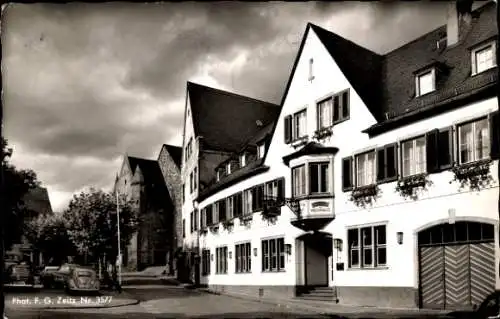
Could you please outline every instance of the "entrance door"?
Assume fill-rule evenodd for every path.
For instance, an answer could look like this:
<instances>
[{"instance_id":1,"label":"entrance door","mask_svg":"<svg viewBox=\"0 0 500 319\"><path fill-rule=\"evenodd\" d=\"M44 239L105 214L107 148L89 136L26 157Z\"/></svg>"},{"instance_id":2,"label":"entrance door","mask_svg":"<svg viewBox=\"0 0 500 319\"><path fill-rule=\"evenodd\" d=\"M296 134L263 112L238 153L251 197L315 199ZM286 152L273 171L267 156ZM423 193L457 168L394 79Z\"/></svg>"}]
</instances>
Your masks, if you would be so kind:
<instances>
[{"instance_id":1,"label":"entrance door","mask_svg":"<svg viewBox=\"0 0 500 319\"><path fill-rule=\"evenodd\" d=\"M479 305L495 288L496 279L495 272L494 229L493 225L468 222L458 222L452 225L448 224L435 226L419 234L419 263L420 273L419 277L421 306L425 308L453 309L470 308L475 305Z\"/></svg>"},{"instance_id":2,"label":"entrance door","mask_svg":"<svg viewBox=\"0 0 500 319\"><path fill-rule=\"evenodd\" d=\"M315 233L302 237L304 244L304 261L305 283L306 286L329 286L328 264L328 260L332 253L332 240L327 234L319 233Z\"/></svg>"}]
</instances>

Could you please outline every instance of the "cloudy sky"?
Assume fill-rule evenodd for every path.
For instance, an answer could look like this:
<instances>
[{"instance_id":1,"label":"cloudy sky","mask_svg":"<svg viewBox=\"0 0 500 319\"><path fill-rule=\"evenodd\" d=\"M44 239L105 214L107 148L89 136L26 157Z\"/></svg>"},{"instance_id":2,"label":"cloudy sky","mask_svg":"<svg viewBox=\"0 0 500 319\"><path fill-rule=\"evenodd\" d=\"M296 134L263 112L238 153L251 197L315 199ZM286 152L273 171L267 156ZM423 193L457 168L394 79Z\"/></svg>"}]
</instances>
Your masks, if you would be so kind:
<instances>
[{"instance_id":1,"label":"cloudy sky","mask_svg":"<svg viewBox=\"0 0 500 319\"><path fill-rule=\"evenodd\" d=\"M305 3L212 3L190 2L186 3L142 4L113 3L103 4L13 4L3 8L2 29L3 56L2 65L5 134L14 150L13 163L19 167L34 169L42 182L48 189L54 210L63 211L74 192L90 186L110 189L124 153L147 158L156 158L163 142L180 146L181 141L185 86L187 80L274 102L279 102L307 22L318 24L379 53L384 53L446 22L446 2L378 3L373 2Z\"/></svg>"}]
</instances>

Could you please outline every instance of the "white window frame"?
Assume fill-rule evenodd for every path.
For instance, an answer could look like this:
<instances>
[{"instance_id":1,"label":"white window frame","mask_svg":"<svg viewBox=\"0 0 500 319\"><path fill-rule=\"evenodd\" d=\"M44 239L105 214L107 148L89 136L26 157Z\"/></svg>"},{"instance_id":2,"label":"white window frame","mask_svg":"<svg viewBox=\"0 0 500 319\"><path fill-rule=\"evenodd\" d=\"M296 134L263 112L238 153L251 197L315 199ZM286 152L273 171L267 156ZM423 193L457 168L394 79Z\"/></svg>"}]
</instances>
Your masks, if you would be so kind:
<instances>
[{"instance_id":1,"label":"white window frame","mask_svg":"<svg viewBox=\"0 0 500 319\"><path fill-rule=\"evenodd\" d=\"M292 168L292 195L293 197L297 197L306 196L308 193L308 180L307 175L308 177L307 166L309 165L303 164L297 166ZM296 178L298 178L299 182L302 182L299 184L297 184ZM301 183L302 187L298 187Z\"/></svg>"},{"instance_id":2,"label":"white window frame","mask_svg":"<svg viewBox=\"0 0 500 319\"><path fill-rule=\"evenodd\" d=\"M348 268L383 268L387 267L387 224L376 224L374 225L366 225L355 227L351 227L347 229L348 253ZM350 242L349 231L352 230L357 230L357 246L351 246ZM384 235L385 239L385 243L379 243L377 230L382 228L385 233ZM365 244L364 235L364 231L369 231L371 238L371 244ZM367 264L365 262L365 251L367 251L371 249L371 263ZM358 251L358 264L352 264L352 259L353 251ZM382 250L385 250L386 261L382 264L379 257Z\"/></svg>"},{"instance_id":3,"label":"white window frame","mask_svg":"<svg viewBox=\"0 0 500 319\"><path fill-rule=\"evenodd\" d=\"M478 119L457 125L458 152L458 160L459 164L464 164L471 163L487 159L490 157L491 144L490 137L490 125L489 127L490 122L487 117L483 117ZM470 161L464 162L462 160L462 147L465 145L462 142L461 129L466 126L472 126L472 144L471 148L472 158ZM481 122L486 121L487 132L486 130L486 136L485 140L486 148L483 154L483 157L479 158L478 153L478 149L476 148L477 140L476 129L477 123Z\"/></svg>"},{"instance_id":4,"label":"white window frame","mask_svg":"<svg viewBox=\"0 0 500 319\"><path fill-rule=\"evenodd\" d=\"M240 166L243 167L246 165L246 154L241 154L239 159L240 161Z\"/></svg>"},{"instance_id":5,"label":"white window frame","mask_svg":"<svg viewBox=\"0 0 500 319\"><path fill-rule=\"evenodd\" d=\"M253 198L252 193L252 188L245 190L244 189L242 198L243 204L243 215L248 215L252 213L253 211L253 207L252 202Z\"/></svg>"},{"instance_id":6,"label":"white window frame","mask_svg":"<svg viewBox=\"0 0 500 319\"><path fill-rule=\"evenodd\" d=\"M326 194L331 193L331 165L330 161L325 161L323 162L312 162L308 163L309 169L308 176L310 193L313 194ZM312 166L317 164L318 168L318 174L317 179L318 185L318 192L313 192L312 189L312 173L311 166ZM327 166L326 185L327 189L325 191L321 191L322 178L321 173L321 167L323 166Z\"/></svg>"},{"instance_id":7,"label":"white window frame","mask_svg":"<svg viewBox=\"0 0 500 319\"><path fill-rule=\"evenodd\" d=\"M267 182L266 185L265 192L265 196L276 198L278 197L278 180L272 180L274 181Z\"/></svg>"},{"instance_id":8,"label":"white window frame","mask_svg":"<svg viewBox=\"0 0 500 319\"><path fill-rule=\"evenodd\" d=\"M262 143L258 145L258 158L263 158L265 153L265 143Z\"/></svg>"},{"instance_id":9,"label":"white window frame","mask_svg":"<svg viewBox=\"0 0 500 319\"><path fill-rule=\"evenodd\" d=\"M234 197L232 196L230 196L226 198L226 218L227 220L231 220L234 216Z\"/></svg>"},{"instance_id":10,"label":"white window frame","mask_svg":"<svg viewBox=\"0 0 500 319\"><path fill-rule=\"evenodd\" d=\"M333 103L333 97L329 97L329 98L323 100L317 103L317 111L318 125L318 129L322 129L331 127L334 123L333 122L333 114L334 110ZM323 112L326 107L327 111ZM327 113L325 114L322 113Z\"/></svg>"},{"instance_id":11,"label":"white window frame","mask_svg":"<svg viewBox=\"0 0 500 319\"><path fill-rule=\"evenodd\" d=\"M427 171L427 164L426 143L426 139L425 135L423 135L406 140L401 142L400 148L401 150L401 174L403 178L421 174L425 174ZM418 168L416 164L416 152L417 140L424 140L423 155L423 159L421 164L420 171L416 172ZM405 145L408 143L412 143L412 146L409 152L413 153L409 158L410 166L410 170L409 174L406 174L406 161L405 163L406 154Z\"/></svg>"},{"instance_id":12,"label":"white window frame","mask_svg":"<svg viewBox=\"0 0 500 319\"><path fill-rule=\"evenodd\" d=\"M250 242L246 242L244 243L240 243L235 245L235 272L238 273L250 273L251 271L251 244Z\"/></svg>"},{"instance_id":13,"label":"white window frame","mask_svg":"<svg viewBox=\"0 0 500 319\"><path fill-rule=\"evenodd\" d=\"M307 136L307 108L304 108L293 114L292 121L293 125L292 126L292 140L296 140L304 137ZM305 128L301 129L300 121L301 117L304 117L303 123ZM302 134L300 134L301 132L302 130Z\"/></svg>"},{"instance_id":14,"label":"white window frame","mask_svg":"<svg viewBox=\"0 0 500 319\"><path fill-rule=\"evenodd\" d=\"M355 181L356 187L361 187L373 185L376 183L376 167L377 167L375 150L370 151L355 155L355 165L356 173L355 177L356 177ZM372 170L371 175L371 179L369 178L370 176L368 173L369 169L369 157L372 156L373 158L371 170ZM360 181L360 175L364 175L363 178L367 181L361 185ZM364 165L360 165L360 159L365 160L361 163Z\"/></svg>"},{"instance_id":15,"label":"white window frame","mask_svg":"<svg viewBox=\"0 0 500 319\"><path fill-rule=\"evenodd\" d=\"M263 239L261 242L262 252L262 272L280 272L284 271L286 266L285 250L284 237L280 237L278 238ZM266 266L264 260L268 260L267 268ZM272 265L274 258L275 260L275 266ZM274 250L270 249L273 244L274 246ZM264 248L267 247L267 253Z\"/></svg>"},{"instance_id":16,"label":"white window frame","mask_svg":"<svg viewBox=\"0 0 500 319\"><path fill-rule=\"evenodd\" d=\"M472 50L471 55L471 75L473 76L481 73L491 69L497 66L496 47L496 41L493 41L478 47ZM482 51L487 50L491 50L492 58L492 65L484 69L480 70L478 68L478 54Z\"/></svg>"},{"instance_id":17,"label":"white window frame","mask_svg":"<svg viewBox=\"0 0 500 319\"><path fill-rule=\"evenodd\" d=\"M416 90L416 97L421 96L434 92L436 89L436 73L435 68L432 68L427 70L423 71L416 75L415 79L416 83L415 82ZM430 75L432 83L432 86L430 90L422 93L421 88L421 80L424 76L428 76L426 75Z\"/></svg>"}]
</instances>

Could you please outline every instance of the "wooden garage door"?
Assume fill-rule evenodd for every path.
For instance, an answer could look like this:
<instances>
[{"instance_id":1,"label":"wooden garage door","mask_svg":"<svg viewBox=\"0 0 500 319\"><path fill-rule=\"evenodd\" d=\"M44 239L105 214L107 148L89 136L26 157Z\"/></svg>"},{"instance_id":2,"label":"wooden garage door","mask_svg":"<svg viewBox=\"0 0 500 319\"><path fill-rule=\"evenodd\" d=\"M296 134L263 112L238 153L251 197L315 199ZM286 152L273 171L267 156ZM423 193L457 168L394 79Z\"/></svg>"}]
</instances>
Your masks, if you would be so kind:
<instances>
[{"instance_id":1,"label":"wooden garage door","mask_svg":"<svg viewBox=\"0 0 500 319\"><path fill-rule=\"evenodd\" d=\"M447 224L436 226L419 234L419 250L420 286L421 306L425 308L453 309L468 308L481 303L487 295L494 291L496 279L495 272L494 229L492 225L475 223L462 222L452 225Z\"/></svg>"}]
</instances>

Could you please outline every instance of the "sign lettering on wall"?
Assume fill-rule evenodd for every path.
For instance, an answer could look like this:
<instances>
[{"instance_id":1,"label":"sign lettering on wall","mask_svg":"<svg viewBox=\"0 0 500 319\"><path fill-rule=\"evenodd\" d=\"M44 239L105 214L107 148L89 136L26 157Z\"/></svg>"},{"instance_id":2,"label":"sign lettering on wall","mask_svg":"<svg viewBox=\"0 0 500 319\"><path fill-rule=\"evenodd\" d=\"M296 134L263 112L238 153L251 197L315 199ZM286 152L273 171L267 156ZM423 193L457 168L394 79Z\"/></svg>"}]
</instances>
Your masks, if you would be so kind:
<instances>
[{"instance_id":1,"label":"sign lettering on wall","mask_svg":"<svg viewBox=\"0 0 500 319\"><path fill-rule=\"evenodd\" d=\"M314 212L328 212L330 211L330 207L329 202L325 201L316 201L311 203L311 211Z\"/></svg>"}]
</instances>

